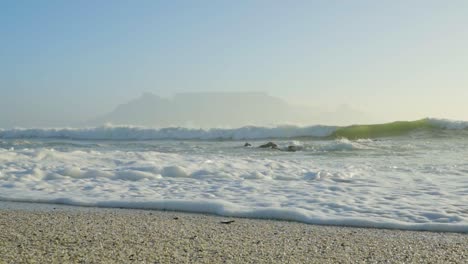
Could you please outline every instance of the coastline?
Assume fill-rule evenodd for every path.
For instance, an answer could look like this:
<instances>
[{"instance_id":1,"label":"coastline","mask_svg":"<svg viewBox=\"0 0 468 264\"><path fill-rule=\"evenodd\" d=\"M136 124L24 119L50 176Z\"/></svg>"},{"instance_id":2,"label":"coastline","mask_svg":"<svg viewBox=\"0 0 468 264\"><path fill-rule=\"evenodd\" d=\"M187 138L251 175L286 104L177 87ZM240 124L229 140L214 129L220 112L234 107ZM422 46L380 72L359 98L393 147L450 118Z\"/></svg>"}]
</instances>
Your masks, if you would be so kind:
<instances>
[{"instance_id":1,"label":"coastline","mask_svg":"<svg viewBox=\"0 0 468 264\"><path fill-rule=\"evenodd\" d=\"M146 263L301 263L376 262L409 263L413 262L436 263L463 263L468 256L468 234L412 231L313 225L284 221L223 217L210 215L148 210L126 209L113 209L43 204L0 202L0 263L34 262L63 263L121 263L125 262Z\"/></svg>"}]
</instances>

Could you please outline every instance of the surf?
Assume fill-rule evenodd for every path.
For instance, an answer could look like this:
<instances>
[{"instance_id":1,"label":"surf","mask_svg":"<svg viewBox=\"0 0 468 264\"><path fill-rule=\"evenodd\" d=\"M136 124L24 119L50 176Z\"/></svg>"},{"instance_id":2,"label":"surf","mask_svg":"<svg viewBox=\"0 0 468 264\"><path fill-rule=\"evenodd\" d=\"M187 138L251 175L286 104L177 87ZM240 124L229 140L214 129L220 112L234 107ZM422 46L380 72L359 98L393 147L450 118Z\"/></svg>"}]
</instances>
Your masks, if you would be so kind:
<instances>
[{"instance_id":1,"label":"surf","mask_svg":"<svg viewBox=\"0 0 468 264\"><path fill-rule=\"evenodd\" d=\"M59 139L82 140L234 140L289 139L307 138L312 139L335 139L340 138L359 139L404 136L416 131L431 132L428 136L436 134L442 131L453 131L468 130L468 121L458 121L443 119L426 118L421 120L409 121L398 121L380 124L359 124L347 126L330 126L320 125L306 126L284 125L270 127L248 126L231 129L221 128L199 129L179 127L153 128L130 126L106 126L87 128L32 128L28 129L20 128L5 130L0 130L0 139Z\"/></svg>"}]
</instances>

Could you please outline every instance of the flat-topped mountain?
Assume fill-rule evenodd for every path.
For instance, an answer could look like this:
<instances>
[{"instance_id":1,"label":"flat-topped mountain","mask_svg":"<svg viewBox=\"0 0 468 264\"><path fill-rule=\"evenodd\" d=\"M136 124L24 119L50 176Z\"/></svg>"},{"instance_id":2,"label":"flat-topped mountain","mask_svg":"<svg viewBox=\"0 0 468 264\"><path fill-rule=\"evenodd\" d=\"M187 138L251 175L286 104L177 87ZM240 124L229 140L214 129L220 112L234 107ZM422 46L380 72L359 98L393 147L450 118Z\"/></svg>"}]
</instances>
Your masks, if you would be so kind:
<instances>
[{"instance_id":1,"label":"flat-topped mountain","mask_svg":"<svg viewBox=\"0 0 468 264\"><path fill-rule=\"evenodd\" d=\"M144 93L139 97L127 103L119 105L111 112L88 123L92 125L101 125L107 123L115 125L136 125L156 127L167 127L174 126L207 128L218 127L238 127L252 125L258 126L288 124L303 124L308 125L327 122L333 124L336 120L348 116L358 117L359 113L354 112L348 107L344 109L340 108L334 112L321 112L314 108L295 106L279 98L260 92L206 92L202 93L184 93L178 94L171 98L163 98L151 93Z\"/></svg>"},{"instance_id":2,"label":"flat-topped mountain","mask_svg":"<svg viewBox=\"0 0 468 264\"><path fill-rule=\"evenodd\" d=\"M91 122L94 125L109 123L116 125L136 125L162 127L174 126L195 127L234 127L250 125L266 125L292 123L297 123L304 120L306 113L302 113L301 109L292 106L278 98L270 96L265 93L256 92L248 93L225 93L207 92L205 93L186 93L178 94L171 98L162 98L151 93L144 93L139 97L127 103L119 105L111 112Z\"/></svg>"}]
</instances>

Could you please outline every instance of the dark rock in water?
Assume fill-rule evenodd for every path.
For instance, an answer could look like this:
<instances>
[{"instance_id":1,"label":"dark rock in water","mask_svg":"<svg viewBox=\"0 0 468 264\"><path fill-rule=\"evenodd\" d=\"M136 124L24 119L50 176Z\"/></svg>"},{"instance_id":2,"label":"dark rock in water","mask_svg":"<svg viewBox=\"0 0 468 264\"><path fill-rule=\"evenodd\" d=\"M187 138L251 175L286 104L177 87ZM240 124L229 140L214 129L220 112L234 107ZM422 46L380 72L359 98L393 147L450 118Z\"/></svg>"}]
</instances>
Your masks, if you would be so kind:
<instances>
[{"instance_id":1,"label":"dark rock in water","mask_svg":"<svg viewBox=\"0 0 468 264\"><path fill-rule=\"evenodd\" d=\"M297 150L295 146L288 146L287 151L292 152L296 152Z\"/></svg>"},{"instance_id":2,"label":"dark rock in water","mask_svg":"<svg viewBox=\"0 0 468 264\"><path fill-rule=\"evenodd\" d=\"M295 152L303 149L302 148L301 146L297 146L291 145L289 146L288 147L286 151L291 152Z\"/></svg>"},{"instance_id":3,"label":"dark rock in water","mask_svg":"<svg viewBox=\"0 0 468 264\"><path fill-rule=\"evenodd\" d=\"M269 142L265 144L259 146L259 148L267 148L278 149L278 145L272 142Z\"/></svg>"},{"instance_id":4,"label":"dark rock in water","mask_svg":"<svg viewBox=\"0 0 468 264\"><path fill-rule=\"evenodd\" d=\"M244 147L250 147L252 145L250 143L246 142L244 145Z\"/></svg>"}]
</instances>

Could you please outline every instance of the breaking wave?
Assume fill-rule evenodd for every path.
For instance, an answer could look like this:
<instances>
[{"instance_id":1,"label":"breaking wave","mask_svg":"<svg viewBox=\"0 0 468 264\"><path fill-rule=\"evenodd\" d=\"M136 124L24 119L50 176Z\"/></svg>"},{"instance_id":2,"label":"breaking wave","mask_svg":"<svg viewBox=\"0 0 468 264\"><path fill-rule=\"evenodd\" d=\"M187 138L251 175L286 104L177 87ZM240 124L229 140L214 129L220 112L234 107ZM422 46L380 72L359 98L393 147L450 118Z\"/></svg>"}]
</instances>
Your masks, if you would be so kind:
<instances>
[{"instance_id":1,"label":"breaking wave","mask_svg":"<svg viewBox=\"0 0 468 264\"><path fill-rule=\"evenodd\" d=\"M39 139L52 138L83 140L159 140L164 139L187 140L214 140L218 139L227 140L257 139L280 138L299 138L303 137L314 138L327 138L332 139L341 138L356 139L401 136L406 135L415 131L430 131L435 132L443 130L468 130L468 121L456 121L444 119L439 119L427 118L414 121L399 121L381 124L361 125L355 125L342 127L338 126L326 126L320 125L301 127L292 125L272 127L263 127L249 126L233 129L222 129L218 128L206 129L194 129L177 127L160 129L128 126L106 126L90 128L84 128L18 129L0 130L0 139L30 139L35 138Z\"/></svg>"}]
</instances>

